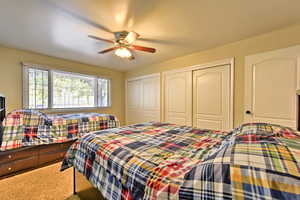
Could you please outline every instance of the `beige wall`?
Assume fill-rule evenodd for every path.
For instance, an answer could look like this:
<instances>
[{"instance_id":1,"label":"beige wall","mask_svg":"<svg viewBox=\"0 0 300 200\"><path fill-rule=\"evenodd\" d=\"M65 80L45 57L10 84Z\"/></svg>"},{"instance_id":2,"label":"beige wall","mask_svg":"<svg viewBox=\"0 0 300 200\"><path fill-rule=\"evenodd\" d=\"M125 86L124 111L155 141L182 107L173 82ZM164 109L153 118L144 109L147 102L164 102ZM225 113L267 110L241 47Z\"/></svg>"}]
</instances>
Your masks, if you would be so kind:
<instances>
[{"instance_id":1,"label":"beige wall","mask_svg":"<svg viewBox=\"0 0 300 200\"><path fill-rule=\"evenodd\" d=\"M234 121L236 127L243 121L244 85L244 60L245 56L271 50L288 47L294 45L300 44L300 25L296 25L290 27L265 34L240 41L226 45L181 57L180 57L161 63L143 67L130 71L126 73L126 78L153 73L161 72L163 71L190 66L218 60L228 58L235 57L235 89L234 104L235 102L234 111Z\"/></svg>"},{"instance_id":2,"label":"beige wall","mask_svg":"<svg viewBox=\"0 0 300 200\"><path fill-rule=\"evenodd\" d=\"M0 93L4 94L7 98L7 107L8 111L22 108L22 71L21 62L27 62L31 63L44 65L49 66L52 68L67 71L93 75L109 77L112 78L112 108L104 108L93 110L85 110L91 112L108 113L115 114L123 124L124 120L124 73L95 66L93 66L56 58L43 55L26 51L3 47L0 46Z\"/></svg>"},{"instance_id":3,"label":"beige wall","mask_svg":"<svg viewBox=\"0 0 300 200\"><path fill-rule=\"evenodd\" d=\"M124 78L126 78L160 72L204 63L227 58L235 57L235 94L234 99L235 103L234 112L234 120L236 126L241 123L243 119L244 85L244 60L245 56L257 53L290 46L300 44L300 25L296 25L290 27L240 41L226 45L185 56L176 58L165 62L148 66L144 66L128 72L124 75L124 73L112 70L56 58L34 53L0 46L0 92L7 96L8 111L22 107L22 70L20 62L27 62L50 66L56 69L94 75L112 77L112 107L103 109L89 110L87 111L95 111L103 113L110 113L114 114L124 123L125 118L124 99Z\"/></svg>"}]
</instances>

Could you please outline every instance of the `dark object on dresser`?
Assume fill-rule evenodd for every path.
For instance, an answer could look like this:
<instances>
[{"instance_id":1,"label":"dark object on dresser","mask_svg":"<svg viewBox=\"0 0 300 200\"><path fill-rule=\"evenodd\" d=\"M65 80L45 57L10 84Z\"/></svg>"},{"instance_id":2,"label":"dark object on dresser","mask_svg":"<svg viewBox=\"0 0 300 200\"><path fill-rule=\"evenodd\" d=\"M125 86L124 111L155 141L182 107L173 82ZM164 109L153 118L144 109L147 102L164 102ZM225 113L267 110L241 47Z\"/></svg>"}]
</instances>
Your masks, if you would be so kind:
<instances>
[{"instance_id":1,"label":"dark object on dresser","mask_svg":"<svg viewBox=\"0 0 300 200\"><path fill-rule=\"evenodd\" d=\"M3 125L2 123L4 119L6 114L5 99L4 95L0 94L0 147L2 142L3 129Z\"/></svg>"},{"instance_id":2,"label":"dark object on dresser","mask_svg":"<svg viewBox=\"0 0 300 200\"><path fill-rule=\"evenodd\" d=\"M57 144L51 144L29 147L25 147L13 150L3 151L5 152L0 152L0 179L11 176L37 168L53 163L57 162L62 160L65 154L68 149L74 142L75 140Z\"/></svg>"}]
</instances>

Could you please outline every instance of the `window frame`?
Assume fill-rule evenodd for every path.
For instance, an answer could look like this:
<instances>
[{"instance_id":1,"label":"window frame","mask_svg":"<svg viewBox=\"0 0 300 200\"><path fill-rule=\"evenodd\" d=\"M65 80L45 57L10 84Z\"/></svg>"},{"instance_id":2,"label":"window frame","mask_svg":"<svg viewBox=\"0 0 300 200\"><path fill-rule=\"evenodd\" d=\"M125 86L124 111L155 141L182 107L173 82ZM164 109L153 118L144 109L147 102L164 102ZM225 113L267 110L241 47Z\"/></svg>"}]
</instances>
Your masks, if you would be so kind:
<instances>
[{"instance_id":1,"label":"window frame","mask_svg":"<svg viewBox=\"0 0 300 200\"><path fill-rule=\"evenodd\" d=\"M87 110L92 109L107 108L111 108L112 106L111 89L112 79L108 77L91 75L74 72L59 70L44 66L29 63L20 63L22 64L23 72L23 78L22 82L23 86L23 106L21 106L25 109L40 110L58 111L62 111ZM83 107L61 108L54 108L53 105L53 73L56 73L55 72L59 73L68 74L72 75L85 77L94 79L94 92L95 96L94 99L94 106L88 107ZM29 108L29 87L28 72L29 68L34 69L46 71L48 72L48 108ZM99 93L98 80L100 79L104 79L108 80L108 105L106 106L100 106L99 101Z\"/></svg>"}]
</instances>

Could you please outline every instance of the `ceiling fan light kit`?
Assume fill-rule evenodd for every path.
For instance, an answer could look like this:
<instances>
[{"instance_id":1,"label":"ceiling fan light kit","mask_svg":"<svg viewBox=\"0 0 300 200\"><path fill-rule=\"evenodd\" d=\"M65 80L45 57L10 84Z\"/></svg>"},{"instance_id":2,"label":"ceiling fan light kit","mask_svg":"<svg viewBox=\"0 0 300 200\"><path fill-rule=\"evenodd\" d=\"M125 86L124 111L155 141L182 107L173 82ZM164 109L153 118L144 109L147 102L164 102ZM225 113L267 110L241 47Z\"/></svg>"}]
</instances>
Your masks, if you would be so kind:
<instances>
[{"instance_id":1,"label":"ceiling fan light kit","mask_svg":"<svg viewBox=\"0 0 300 200\"><path fill-rule=\"evenodd\" d=\"M110 40L91 35L89 35L90 38L95 39L101 41L112 43L114 44L114 47L109 48L99 52L101 54L103 54L111 51L115 51L114 54L122 58L126 58L130 60L133 60L134 58L132 54L131 50L135 50L142 51L150 53L155 53L157 49L152 48L135 45L132 43L136 41L140 35L137 33L133 31L130 32L126 31L120 31L118 32L114 32L115 40Z\"/></svg>"},{"instance_id":2,"label":"ceiling fan light kit","mask_svg":"<svg viewBox=\"0 0 300 200\"><path fill-rule=\"evenodd\" d=\"M138 35L137 33L132 31L133 32L129 32L126 37L125 40L126 41L130 44L131 44L139 37L139 33Z\"/></svg>"},{"instance_id":3,"label":"ceiling fan light kit","mask_svg":"<svg viewBox=\"0 0 300 200\"><path fill-rule=\"evenodd\" d=\"M133 55L132 54L127 48L123 47L119 48L115 50L115 55L116 55L122 58L129 58Z\"/></svg>"}]
</instances>

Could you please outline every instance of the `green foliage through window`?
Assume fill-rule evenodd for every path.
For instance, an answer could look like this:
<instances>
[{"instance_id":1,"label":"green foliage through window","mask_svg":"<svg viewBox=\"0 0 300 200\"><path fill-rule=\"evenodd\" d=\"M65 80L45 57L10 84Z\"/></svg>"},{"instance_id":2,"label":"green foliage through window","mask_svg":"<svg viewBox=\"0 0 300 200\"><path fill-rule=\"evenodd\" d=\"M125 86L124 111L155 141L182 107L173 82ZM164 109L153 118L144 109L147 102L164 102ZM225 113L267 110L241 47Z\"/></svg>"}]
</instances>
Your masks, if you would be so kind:
<instances>
[{"instance_id":1,"label":"green foliage through window","mask_svg":"<svg viewBox=\"0 0 300 200\"><path fill-rule=\"evenodd\" d=\"M61 108L76 108L99 107L106 107L110 106L110 79L100 78L92 76L80 75L72 73L62 72L58 71L44 70L33 68L27 68L26 73L27 78L24 80L28 80L24 83L27 87L27 91L25 95L27 99L25 108L36 109Z\"/></svg>"}]
</instances>

